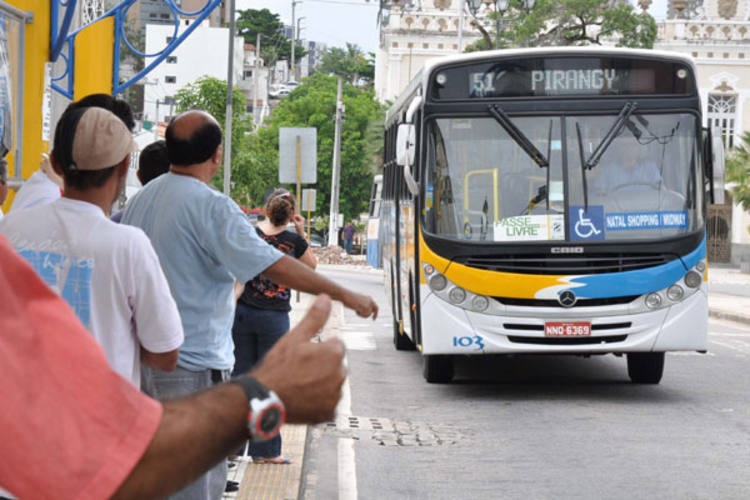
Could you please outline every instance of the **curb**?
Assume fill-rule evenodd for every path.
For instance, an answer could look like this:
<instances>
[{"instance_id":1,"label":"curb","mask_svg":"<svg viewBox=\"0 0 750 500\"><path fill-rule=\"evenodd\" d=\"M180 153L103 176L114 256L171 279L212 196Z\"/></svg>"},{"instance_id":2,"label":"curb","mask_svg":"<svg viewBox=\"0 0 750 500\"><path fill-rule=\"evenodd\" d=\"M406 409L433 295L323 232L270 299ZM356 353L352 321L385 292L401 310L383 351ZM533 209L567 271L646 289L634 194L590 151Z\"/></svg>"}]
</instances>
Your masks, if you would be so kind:
<instances>
[{"instance_id":1,"label":"curb","mask_svg":"<svg viewBox=\"0 0 750 500\"><path fill-rule=\"evenodd\" d=\"M744 324L750 325L750 318L746 315L736 313L723 310L715 310L709 309L709 317L717 319L727 320Z\"/></svg>"}]
</instances>

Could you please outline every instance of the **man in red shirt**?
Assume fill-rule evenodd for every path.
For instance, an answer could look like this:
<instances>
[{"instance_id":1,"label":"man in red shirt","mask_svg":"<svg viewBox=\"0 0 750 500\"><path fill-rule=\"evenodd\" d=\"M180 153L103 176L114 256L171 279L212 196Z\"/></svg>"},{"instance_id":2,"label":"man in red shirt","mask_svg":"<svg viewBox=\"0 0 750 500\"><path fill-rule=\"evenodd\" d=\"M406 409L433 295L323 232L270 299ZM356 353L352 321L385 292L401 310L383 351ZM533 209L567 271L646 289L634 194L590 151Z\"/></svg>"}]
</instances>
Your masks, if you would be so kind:
<instances>
[{"instance_id":1,"label":"man in red shirt","mask_svg":"<svg viewBox=\"0 0 750 500\"><path fill-rule=\"evenodd\" d=\"M187 484L239 447L248 437L248 423L255 410L249 408L248 401L257 402L246 388L248 383L275 393L282 402L281 419L293 423L317 423L332 419L344 379L343 346L339 340L317 343L308 341L323 327L330 311L330 298L320 295L304 319L275 345L261 364L240 382L222 384L194 395L161 403L147 397L110 369L102 351L65 302L42 282L35 272L0 236L0 373L1 429L0 450L0 485L19 498L147 498L163 496ZM249 436L257 438L260 432L254 427Z\"/></svg>"}]
</instances>

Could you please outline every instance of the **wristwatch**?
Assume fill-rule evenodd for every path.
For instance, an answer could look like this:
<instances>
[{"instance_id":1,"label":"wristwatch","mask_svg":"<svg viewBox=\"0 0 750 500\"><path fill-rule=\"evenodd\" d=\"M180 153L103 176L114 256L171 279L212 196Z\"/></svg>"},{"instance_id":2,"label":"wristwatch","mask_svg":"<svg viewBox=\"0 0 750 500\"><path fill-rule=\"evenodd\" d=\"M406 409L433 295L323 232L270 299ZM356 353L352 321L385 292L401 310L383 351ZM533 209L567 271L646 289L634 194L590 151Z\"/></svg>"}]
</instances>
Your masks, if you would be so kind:
<instances>
[{"instance_id":1,"label":"wristwatch","mask_svg":"<svg viewBox=\"0 0 750 500\"><path fill-rule=\"evenodd\" d=\"M285 408L281 400L276 393L268 389L252 377L246 375L234 378L229 381L242 387L248 399L249 409L247 419L247 425L251 442L261 442L269 440L278 435L286 417Z\"/></svg>"}]
</instances>

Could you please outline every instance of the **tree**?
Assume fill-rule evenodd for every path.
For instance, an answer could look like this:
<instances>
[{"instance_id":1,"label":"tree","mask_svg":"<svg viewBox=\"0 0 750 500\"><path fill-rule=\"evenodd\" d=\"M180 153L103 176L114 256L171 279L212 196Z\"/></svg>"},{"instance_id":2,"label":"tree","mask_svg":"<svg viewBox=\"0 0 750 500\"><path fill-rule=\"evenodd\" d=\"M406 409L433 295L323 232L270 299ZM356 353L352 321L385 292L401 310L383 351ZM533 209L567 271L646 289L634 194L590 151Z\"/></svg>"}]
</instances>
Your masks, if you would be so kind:
<instances>
[{"instance_id":1,"label":"tree","mask_svg":"<svg viewBox=\"0 0 750 500\"><path fill-rule=\"evenodd\" d=\"M236 22L237 34L243 37L246 43L255 45L257 41L257 35L261 34L260 54L269 66L273 66L278 60L291 60L291 41L284 36L284 26L280 19L278 14L274 14L265 8L260 10L250 9L238 11L239 15ZM303 47L295 44L295 63L305 56L307 52Z\"/></svg>"},{"instance_id":2,"label":"tree","mask_svg":"<svg viewBox=\"0 0 750 500\"><path fill-rule=\"evenodd\" d=\"M257 136L251 138L246 149L241 153L243 168L247 168L251 186L251 198L254 204L262 206L264 190L278 185L278 140L280 127L315 127L317 131L317 185L304 187L317 189L316 201L318 214L325 213L330 205L330 196L337 80L335 76L316 73L307 79L279 104L266 126L258 130ZM345 83L343 91L343 100L346 109L342 127L340 191L339 208L346 218L353 218L367 209L373 176L376 171L377 151L383 142L383 107L375 100L372 88L359 88ZM296 186L286 186L294 191Z\"/></svg>"},{"instance_id":3,"label":"tree","mask_svg":"<svg viewBox=\"0 0 750 500\"><path fill-rule=\"evenodd\" d=\"M374 54L370 53L366 55L362 52L361 48L355 44L347 43L345 49L335 47L326 50L322 58L321 62L316 69L316 72L341 76L348 82L355 86L359 84L361 78L371 84L374 79Z\"/></svg>"},{"instance_id":4,"label":"tree","mask_svg":"<svg viewBox=\"0 0 750 500\"><path fill-rule=\"evenodd\" d=\"M735 147L733 151L728 155L726 162L726 182L732 185L731 189L735 202L741 204L744 210L750 211L750 132L745 132L742 137L741 144Z\"/></svg>"},{"instance_id":5,"label":"tree","mask_svg":"<svg viewBox=\"0 0 750 500\"><path fill-rule=\"evenodd\" d=\"M204 76L183 87L174 94L177 113L193 109L206 111L216 118L226 136L225 124L226 110L227 82L210 76ZM238 89L234 88L232 94L232 153L231 162L232 184L230 191L231 196L239 202L249 194L245 184L247 180L241 167L240 152L246 149L246 136L251 124L250 118L246 111L244 94ZM214 185L219 189L223 189L223 166L213 181Z\"/></svg>"},{"instance_id":6,"label":"tree","mask_svg":"<svg viewBox=\"0 0 750 500\"><path fill-rule=\"evenodd\" d=\"M499 37L495 30L498 19L495 13L488 14L493 26L491 30L495 35L500 47L541 46L601 45L608 40L614 40L616 46L640 48L652 48L657 34L656 21L646 12L638 13L627 0L537 0L533 9L528 12L523 11L521 0L511 0L508 12L501 19ZM471 23L482 33L482 39L467 47L467 51L487 50L494 47L493 39L489 31L475 18Z\"/></svg>"}]
</instances>

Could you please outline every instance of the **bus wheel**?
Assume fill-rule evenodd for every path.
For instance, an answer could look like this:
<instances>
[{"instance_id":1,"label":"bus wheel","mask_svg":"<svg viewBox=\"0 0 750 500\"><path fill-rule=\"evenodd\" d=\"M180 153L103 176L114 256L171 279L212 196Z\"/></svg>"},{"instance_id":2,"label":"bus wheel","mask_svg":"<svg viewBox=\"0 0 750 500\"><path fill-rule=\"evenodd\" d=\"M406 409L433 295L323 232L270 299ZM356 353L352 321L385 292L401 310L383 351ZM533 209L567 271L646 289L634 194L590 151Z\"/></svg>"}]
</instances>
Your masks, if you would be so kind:
<instances>
[{"instance_id":1,"label":"bus wheel","mask_svg":"<svg viewBox=\"0 0 750 500\"><path fill-rule=\"evenodd\" d=\"M393 339L394 345L397 351L412 351L416 349L415 344L411 341L406 333L400 333L399 325L398 321L394 320L393 331Z\"/></svg>"},{"instance_id":2,"label":"bus wheel","mask_svg":"<svg viewBox=\"0 0 750 500\"><path fill-rule=\"evenodd\" d=\"M662 377L664 368L665 352L647 352L645 353L631 353L627 354L627 359L628 373L631 381L635 383L658 384Z\"/></svg>"},{"instance_id":3,"label":"bus wheel","mask_svg":"<svg viewBox=\"0 0 750 500\"><path fill-rule=\"evenodd\" d=\"M448 383L452 381L454 373L453 361L450 356L432 355L425 355L423 358L423 375L427 382L432 383Z\"/></svg>"}]
</instances>

